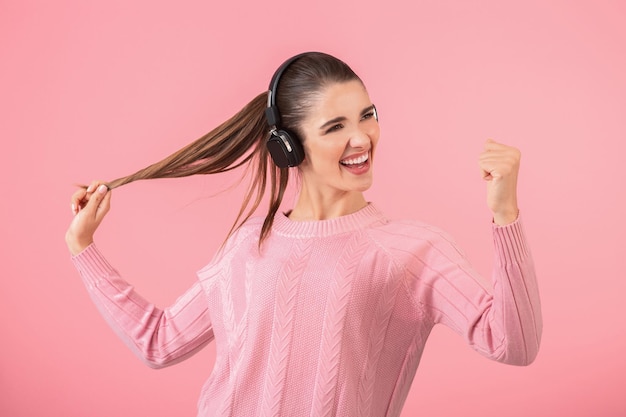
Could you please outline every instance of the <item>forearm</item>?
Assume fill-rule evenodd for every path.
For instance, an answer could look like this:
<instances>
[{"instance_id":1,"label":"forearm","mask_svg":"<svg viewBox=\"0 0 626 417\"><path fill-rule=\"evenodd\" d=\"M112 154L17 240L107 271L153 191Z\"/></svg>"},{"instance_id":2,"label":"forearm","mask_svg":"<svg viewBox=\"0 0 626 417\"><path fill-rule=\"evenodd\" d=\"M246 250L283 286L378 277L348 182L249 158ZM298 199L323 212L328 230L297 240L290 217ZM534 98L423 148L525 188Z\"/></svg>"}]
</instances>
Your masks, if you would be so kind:
<instances>
[{"instance_id":1,"label":"forearm","mask_svg":"<svg viewBox=\"0 0 626 417\"><path fill-rule=\"evenodd\" d=\"M133 351L149 366L157 368L166 366L179 362L196 352L213 338L207 306L200 284L196 284L170 307L164 310L160 309L140 296L129 283L123 280L115 270L92 244L72 259L81 276L90 295L100 312L112 328Z\"/></svg>"},{"instance_id":2,"label":"forearm","mask_svg":"<svg viewBox=\"0 0 626 417\"><path fill-rule=\"evenodd\" d=\"M519 219L503 227L494 225L495 261L493 277L494 287L494 303L490 318L494 327L500 327L504 344L499 361L519 365L526 365L531 363L537 355L540 343L542 328L542 320L540 300L534 265L521 222Z\"/></svg>"}]
</instances>

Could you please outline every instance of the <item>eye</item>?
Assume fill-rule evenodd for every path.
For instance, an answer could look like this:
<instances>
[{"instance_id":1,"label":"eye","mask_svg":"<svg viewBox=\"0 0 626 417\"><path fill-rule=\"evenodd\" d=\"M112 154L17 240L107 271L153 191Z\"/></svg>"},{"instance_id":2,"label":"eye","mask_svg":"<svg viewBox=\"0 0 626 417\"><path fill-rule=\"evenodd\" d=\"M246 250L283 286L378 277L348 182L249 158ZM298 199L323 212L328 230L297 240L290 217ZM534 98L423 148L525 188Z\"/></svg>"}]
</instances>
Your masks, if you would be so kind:
<instances>
[{"instance_id":1,"label":"eye","mask_svg":"<svg viewBox=\"0 0 626 417\"><path fill-rule=\"evenodd\" d=\"M327 133L331 133L335 131L337 131L343 128L343 124L338 123L338 124L333 125L324 132Z\"/></svg>"},{"instance_id":2,"label":"eye","mask_svg":"<svg viewBox=\"0 0 626 417\"><path fill-rule=\"evenodd\" d=\"M369 111L362 116L361 120L366 120L374 117L374 111Z\"/></svg>"}]
</instances>

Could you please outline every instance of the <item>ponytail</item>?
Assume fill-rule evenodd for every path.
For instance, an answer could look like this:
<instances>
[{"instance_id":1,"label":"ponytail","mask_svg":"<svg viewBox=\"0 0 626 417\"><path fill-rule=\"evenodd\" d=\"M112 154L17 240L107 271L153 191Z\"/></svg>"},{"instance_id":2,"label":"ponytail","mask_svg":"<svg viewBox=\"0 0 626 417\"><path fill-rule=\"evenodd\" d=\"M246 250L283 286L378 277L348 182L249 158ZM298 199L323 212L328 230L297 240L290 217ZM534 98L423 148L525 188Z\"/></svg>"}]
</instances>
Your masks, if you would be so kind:
<instances>
[{"instance_id":1,"label":"ponytail","mask_svg":"<svg viewBox=\"0 0 626 417\"><path fill-rule=\"evenodd\" d=\"M247 191L236 219L228 234L227 238L252 216L261 203L266 190L269 170L270 192L269 208L260 233L259 247L268 236L276 213L280 207L288 182L289 173L287 168L278 168L272 163L265 144L269 132L264 112L267 105L267 91L257 96L235 115L205 135L160 161L138 171L134 174L116 179L106 184L112 189L139 180L166 178L176 178L202 174L215 174L230 171L249 162L252 166L252 180Z\"/></svg>"},{"instance_id":2,"label":"ponytail","mask_svg":"<svg viewBox=\"0 0 626 417\"><path fill-rule=\"evenodd\" d=\"M245 164L251 169L252 180L243 200L240 210L227 238L252 216L262 201L269 182L270 194L268 211L260 233L259 248L269 235L274 218L279 208L285 193L289 176L289 168L278 168L271 160L266 144L269 133L265 112L267 105L268 92L263 92L256 97L234 116L210 132L166 158L131 175L111 181L108 185L111 189L135 181L147 179L183 177L200 174L215 174L232 170ZM280 111L282 128L298 133L302 138L301 126L315 100L311 100L330 83L360 80L351 68L342 61L330 55L317 52L311 52L302 55L285 70L276 89L276 104Z\"/></svg>"}]
</instances>

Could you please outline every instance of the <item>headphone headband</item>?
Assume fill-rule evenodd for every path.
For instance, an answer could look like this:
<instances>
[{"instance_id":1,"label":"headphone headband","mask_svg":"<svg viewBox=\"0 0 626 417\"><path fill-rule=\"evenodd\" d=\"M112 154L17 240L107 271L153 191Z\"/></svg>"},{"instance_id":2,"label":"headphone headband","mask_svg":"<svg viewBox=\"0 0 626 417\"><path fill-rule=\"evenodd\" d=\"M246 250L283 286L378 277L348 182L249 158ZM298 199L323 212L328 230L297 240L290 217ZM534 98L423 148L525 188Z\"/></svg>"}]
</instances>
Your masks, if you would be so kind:
<instances>
[{"instance_id":1,"label":"headphone headband","mask_svg":"<svg viewBox=\"0 0 626 417\"><path fill-rule=\"evenodd\" d=\"M277 128L280 123L280 113L276 105L276 93L280 79L282 75L290 65L303 56L308 54L311 52L305 52L294 56L285 61L275 72L269 84L268 103L266 110L266 116L268 124L271 127Z\"/></svg>"}]
</instances>

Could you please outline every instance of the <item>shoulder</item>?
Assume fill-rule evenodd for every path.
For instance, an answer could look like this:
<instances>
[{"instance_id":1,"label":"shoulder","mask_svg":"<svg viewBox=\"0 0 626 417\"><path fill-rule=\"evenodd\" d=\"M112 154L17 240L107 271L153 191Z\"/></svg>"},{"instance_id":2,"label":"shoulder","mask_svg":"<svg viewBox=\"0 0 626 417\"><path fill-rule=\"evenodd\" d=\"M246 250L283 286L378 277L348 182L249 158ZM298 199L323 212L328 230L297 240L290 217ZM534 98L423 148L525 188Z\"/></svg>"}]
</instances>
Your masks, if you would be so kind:
<instances>
[{"instance_id":1,"label":"shoulder","mask_svg":"<svg viewBox=\"0 0 626 417\"><path fill-rule=\"evenodd\" d=\"M408 259L417 257L423 260L427 257L443 255L447 257L465 256L450 234L437 226L418 220L389 220L369 229L367 233L373 242L397 262L405 265Z\"/></svg>"},{"instance_id":2,"label":"shoulder","mask_svg":"<svg viewBox=\"0 0 626 417\"><path fill-rule=\"evenodd\" d=\"M264 220L262 217L256 216L248 219L231 233L230 235L224 243L217 255L219 257L227 257L242 250L249 250L252 248L257 248L260 235Z\"/></svg>"},{"instance_id":3,"label":"shoulder","mask_svg":"<svg viewBox=\"0 0 626 417\"><path fill-rule=\"evenodd\" d=\"M230 262L244 251L250 253L258 248L259 237L263 222L263 218L259 217L252 217L233 231L223 244L214 255L212 260L198 272L202 276L207 276L211 270L226 262Z\"/></svg>"},{"instance_id":4,"label":"shoulder","mask_svg":"<svg viewBox=\"0 0 626 417\"><path fill-rule=\"evenodd\" d=\"M383 241L391 243L396 242L400 244L418 241L453 241L452 237L444 230L434 225L422 221L406 219L398 220L387 219L384 223L379 224L369 230L370 234Z\"/></svg>"},{"instance_id":5,"label":"shoulder","mask_svg":"<svg viewBox=\"0 0 626 417\"><path fill-rule=\"evenodd\" d=\"M248 219L241 225L231 234L227 240L227 243L234 243L238 242L242 240L248 239L252 236L259 236L264 220L261 216L256 216Z\"/></svg>"}]
</instances>

